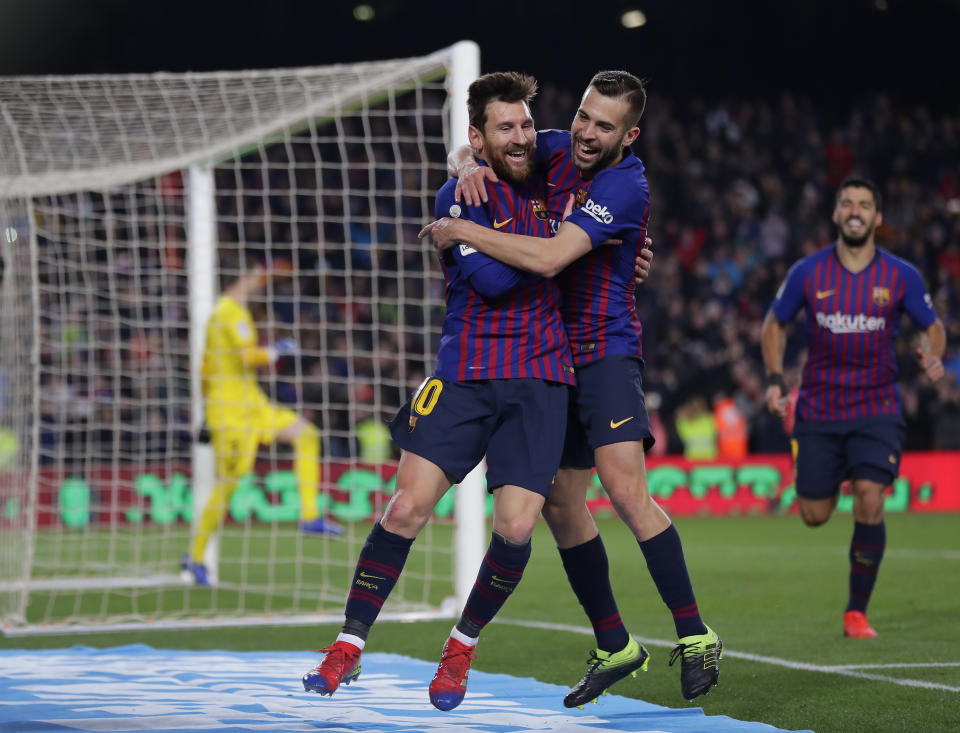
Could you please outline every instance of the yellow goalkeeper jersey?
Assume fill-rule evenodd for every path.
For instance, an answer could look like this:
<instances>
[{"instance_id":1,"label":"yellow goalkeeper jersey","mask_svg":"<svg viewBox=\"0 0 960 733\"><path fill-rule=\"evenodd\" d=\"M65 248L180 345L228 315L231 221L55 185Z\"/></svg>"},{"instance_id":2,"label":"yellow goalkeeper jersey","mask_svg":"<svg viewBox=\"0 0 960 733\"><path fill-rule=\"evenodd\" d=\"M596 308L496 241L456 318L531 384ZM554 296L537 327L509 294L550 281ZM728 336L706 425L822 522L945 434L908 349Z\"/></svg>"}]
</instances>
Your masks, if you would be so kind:
<instances>
[{"instance_id":1,"label":"yellow goalkeeper jersey","mask_svg":"<svg viewBox=\"0 0 960 733\"><path fill-rule=\"evenodd\" d=\"M207 326L202 372L203 392L207 402L208 418L224 409L232 410L259 407L269 402L257 383L256 367L269 363L269 356L266 350L258 346L257 334L249 310L237 300L225 295L218 299Z\"/></svg>"}]
</instances>

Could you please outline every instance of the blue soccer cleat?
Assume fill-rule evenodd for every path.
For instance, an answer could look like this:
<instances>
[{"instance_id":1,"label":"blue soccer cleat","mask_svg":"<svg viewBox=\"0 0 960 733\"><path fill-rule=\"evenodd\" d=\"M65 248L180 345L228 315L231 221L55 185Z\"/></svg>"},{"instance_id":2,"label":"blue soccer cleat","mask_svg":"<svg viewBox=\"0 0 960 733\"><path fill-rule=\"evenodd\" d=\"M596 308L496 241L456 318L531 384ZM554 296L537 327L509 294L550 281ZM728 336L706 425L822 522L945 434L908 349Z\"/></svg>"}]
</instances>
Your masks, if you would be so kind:
<instances>
[{"instance_id":1,"label":"blue soccer cleat","mask_svg":"<svg viewBox=\"0 0 960 733\"><path fill-rule=\"evenodd\" d=\"M300 527L301 531L311 534L315 534L337 536L343 535L345 530L342 526L328 519L319 517L313 520L301 522Z\"/></svg>"},{"instance_id":2,"label":"blue soccer cleat","mask_svg":"<svg viewBox=\"0 0 960 733\"><path fill-rule=\"evenodd\" d=\"M184 555L181 564L182 569L188 572L192 577L195 584L199 586L210 586L206 567L201 563L194 563L189 555Z\"/></svg>"}]
</instances>

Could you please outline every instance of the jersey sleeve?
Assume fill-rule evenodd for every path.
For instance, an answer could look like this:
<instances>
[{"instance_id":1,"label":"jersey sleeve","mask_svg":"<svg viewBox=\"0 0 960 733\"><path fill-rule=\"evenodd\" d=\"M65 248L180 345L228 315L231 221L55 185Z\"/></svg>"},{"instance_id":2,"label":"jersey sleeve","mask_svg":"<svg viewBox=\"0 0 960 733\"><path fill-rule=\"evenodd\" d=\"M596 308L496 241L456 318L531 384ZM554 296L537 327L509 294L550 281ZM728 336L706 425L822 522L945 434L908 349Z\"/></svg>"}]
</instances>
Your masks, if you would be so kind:
<instances>
[{"instance_id":1,"label":"jersey sleeve","mask_svg":"<svg viewBox=\"0 0 960 733\"><path fill-rule=\"evenodd\" d=\"M570 132L567 130L561 130L550 129L537 131L536 139L535 158L535 162L537 167L542 170L546 169L552 155L559 150L570 150L571 142Z\"/></svg>"},{"instance_id":2,"label":"jersey sleeve","mask_svg":"<svg viewBox=\"0 0 960 733\"><path fill-rule=\"evenodd\" d=\"M802 260L794 264L788 272L776 295L771 308L774 315L780 322L785 323L791 321L796 314L805 304L804 276L807 269L803 267L804 261Z\"/></svg>"},{"instance_id":3,"label":"jersey sleeve","mask_svg":"<svg viewBox=\"0 0 960 733\"><path fill-rule=\"evenodd\" d=\"M931 297L928 292L918 270L911 265L905 263L903 270L904 284L903 308L910 317L916 327L923 329L929 328L935 321L937 317Z\"/></svg>"},{"instance_id":4,"label":"jersey sleeve","mask_svg":"<svg viewBox=\"0 0 960 733\"><path fill-rule=\"evenodd\" d=\"M621 238L620 234L644 230L649 204L649 190L640 184L639 180L621 170L613 168L598 173L591 187L588 200L565 220L578 226L588 233L593 247L597 247L603 242L612 238Z\"/></svg>"},{"instance_id":5,"label":"jersey sleeve","mask_svg":"<svg viewBox=\"0 0 960 733\"><path fill-rule=\"evenodd\" d=\"M465 244L457 244L450 248L455 263L474 289L481 295L487 298L496 298L515 288L535 281L537 276L514 269ZM454 188L447 183L439 191L436 202L436 217L451 216L468 220L488 228L493 228L488 211L482 204L467 206L456 203L454 199Z\"/></svg>"}]
</instances>

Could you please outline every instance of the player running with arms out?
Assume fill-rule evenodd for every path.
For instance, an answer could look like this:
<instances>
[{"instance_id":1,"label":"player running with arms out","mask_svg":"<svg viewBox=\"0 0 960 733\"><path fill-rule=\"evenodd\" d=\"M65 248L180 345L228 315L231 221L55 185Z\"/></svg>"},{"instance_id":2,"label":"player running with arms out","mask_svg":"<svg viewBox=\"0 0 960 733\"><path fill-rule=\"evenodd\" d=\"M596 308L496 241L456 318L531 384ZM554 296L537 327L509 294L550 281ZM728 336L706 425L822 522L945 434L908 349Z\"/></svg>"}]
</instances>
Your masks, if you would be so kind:
<instances>
[{"instance_id":1,"label":"player running with arms out","mask_svg":"<svg viewBox=\"0 0 960 733\"><path fill-rule=\"evenodd\" d=\"M390 425L393 438L402 450L394 495L380 521L373 527L360 554L345 611L346 620L335 643L325 649L326 658L303 677L304 688L328 695L359 676L361 652L371 627L400 574L413 541L426 524L440 498L487 455L487 486L494 498L493 536L460 618L443 647L439 668L428 690L431 703L440 710L454 709L464 698L467 676L479 635L519 583L531 552L530 539L560 462L566 418L568 386L574 383L573 363L559 311L560 293L554 281L509 267L466 246L450 249L440 255L446 282L446 313L435 371L400 410ZM541 236L549 234L544 181L532 178L535 135L529 104L537 89L534 78L512 72L481 76L468 88L469 138L478 155L495 169L502 183L490 187L488 206L461 206L454 201L455 181L448 181L437 194L436 214L467 218L482 227Z\"/></svg>"},{"instance_id":2,"label":"player running with arms out","mask_svg":"<svg viewBox=\"0 0 960 733\"><path fill-rule=\"evenodd\" d=\"M849 598L842 622L845 636L868 639L878 635L867 621L866 613L886 544L883 492L898 475L904 430L895 346L901 316L905 311L923 334L916 355L924 372L934 382L944 374L941 358L945 347L945 334L920 275L912 265L875 245L875 229L882 221L880 192L870 180L852 177L840 184L832 220L839 227L836 243L793 264L762 325L762 353L767 374L766 405L772 413L785 416L787 389L782 376L787 324L804 307L810 350L801 377L792 442L796 465L797 502L802 520L811 527L826 523L837 504L841 481L852 480L854 527L849 553Z\"/></svg>"},{"instance_id":3,"label":"player running with arms out","mask_svg":"<svg viewBox=\"0 0 960 733\"><path fill-rule=\"evenodd\" d=\"M320 434L316 427L292 410L273 405L258 385L256 371L275 362L281 356L296 353L297 345L292 339L283 339L272 346L260 347L248 304L250 300L262 294L272 277L290 275L290 263L274 263L270 270L261 263L235 279L217 300L207 326L202 372L202 389L205 401L205 421L215 453L216 483L198 522L190 553L183 558L182 566L198 585L209 585L207 569L203 562L205 550L210 537L219 528L239 480L253 469L259 444L278 442L292 445L294 450L294 469L299 485L301 528L304 532L339 535L344 531L340 526L319 516L317 502L320 477Z\"/></svg>"},{"instance_id":4,"label":"player running with arms out","mask_svg":"<svg viewBox=\"0 0 960 733\"><path fill-rule=\"evenodd\" d=\"M645 242L650 192L641 162L629 149L639 134L638 123L647 100L644 85L638 78L622 70L596 73L585 91L570 131L542 131L537 134L537 162L546 175L556 233L552 239L502 234L448 217L428 225L420 235L432 234L439 248L468 245L513 266L556 278L563 296L562 311L577 370L577 388L573 391L562 465L543 513L557 543L570 584L591 621L597 641L584 677L563 700L568 707L580 706L647 663L648 653L625 629L610 587L607 555L585 500L593 465L618 514L634 533L660 596L672 613L679 640L670 662L681 660L681 692L689 700L705 693L717 683L723 642L701 619L676 528L650 496L646 478L644 452L653 443L642 390L641 325L634 298L635 258ZM559 214L572 194L577 207L561 224ZM599 246L611 238L623 241L620 246Z\"/></svg>"}]
</instances>

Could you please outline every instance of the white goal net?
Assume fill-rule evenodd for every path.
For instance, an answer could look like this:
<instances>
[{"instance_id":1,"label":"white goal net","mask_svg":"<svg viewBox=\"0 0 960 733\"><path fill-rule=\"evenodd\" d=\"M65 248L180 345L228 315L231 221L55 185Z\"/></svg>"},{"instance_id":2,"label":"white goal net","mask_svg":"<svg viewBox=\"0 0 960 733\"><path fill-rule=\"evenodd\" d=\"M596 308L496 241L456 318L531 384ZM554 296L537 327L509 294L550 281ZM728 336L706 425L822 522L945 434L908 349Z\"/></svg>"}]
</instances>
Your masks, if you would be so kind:
<instances>
[{"instance_id":1,"label":"white goal net","mask_svg":"<svg viewBox=\"0 0 960 733\"><path fill-rule=\"evenodd\" d=\"M443 314L443 282L433 251L416 240L419 228L432 218L434 194L446 178L446 149L466 138L465 89L478 73L478 49L469 41L425 57L291 70L0 79L0 504L0 614L6 634L69 629L340 618L359 549L392 493L397 459L384 423L433 366ZM261 387L274 403L291 408L317 427L321 436L319 515L346 528L341 537L300 532L298 483L289 446L261 446L253 471L240 479L207 560L216 583L197 587L180 572L202 500L213 489L212 451L194 440L204 420L198 381L204 326L219 290L264 258L291 263L290 276L274 280L249 303L262 344L293 338L299 349L259 372ZM402 617L449 614L467 573L472 579L483 534L483 512L472 511L472 526L457 522L452 491L416 544L384 614ZM457 551L457 532L468 539Z\"/></svg>"}]
</instances>

